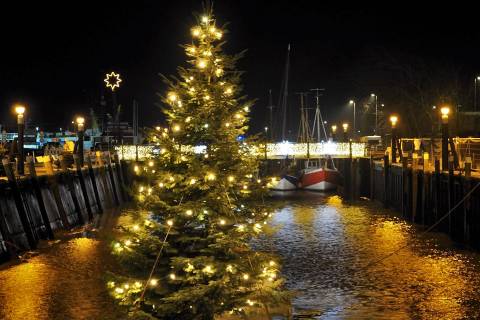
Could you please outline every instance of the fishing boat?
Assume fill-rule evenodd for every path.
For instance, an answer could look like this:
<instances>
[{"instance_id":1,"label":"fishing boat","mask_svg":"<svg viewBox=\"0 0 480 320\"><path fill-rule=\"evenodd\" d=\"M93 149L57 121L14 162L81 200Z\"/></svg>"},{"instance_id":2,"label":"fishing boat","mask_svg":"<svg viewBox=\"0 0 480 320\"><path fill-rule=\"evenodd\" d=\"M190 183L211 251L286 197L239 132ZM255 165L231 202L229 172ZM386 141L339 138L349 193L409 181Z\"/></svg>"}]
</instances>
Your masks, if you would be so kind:
<instances>
[{"instance_id":1,"label":"fishing boat","mask_svg":"<svg viewBox=\"0 0 480 320\"><path fill-rule=\"evenodd\" d=\"M331 191L336 190L337 186L341 184L341 179L339 171L335 167L331 158L326 158L328 159L308 160L306 162L305 169L303 169L300 178L299 187L306 190L319 191Z\"/></svg>"},{"instance_id":2,"label":"fishing boat","mask_svg":"<svg viewBox=\"0 0 480 320\"><path fill-rule=\"evenodd\" d=\"M273 182L271 187L270 188L271 190L276 191L293 191L297 189L298 189L298 182L299 182L297 177L290 175L283 175L279 181L271 181Z\"/></svg>"}]
</instances>

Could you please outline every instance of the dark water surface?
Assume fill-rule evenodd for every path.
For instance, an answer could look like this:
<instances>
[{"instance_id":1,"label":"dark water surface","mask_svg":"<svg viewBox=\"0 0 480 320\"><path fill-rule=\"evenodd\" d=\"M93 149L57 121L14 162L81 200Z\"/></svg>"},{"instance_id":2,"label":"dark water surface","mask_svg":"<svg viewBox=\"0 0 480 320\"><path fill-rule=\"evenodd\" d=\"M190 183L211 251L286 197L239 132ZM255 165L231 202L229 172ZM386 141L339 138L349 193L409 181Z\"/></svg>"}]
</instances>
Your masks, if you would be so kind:
<instances>
[{"instance_id":1,"label":"dark water surface","mask_svg":"<svg viewBox=\"0 0 480 320\"><path fill-rule=\"evenodd\" d=\"M283 257L283 272L289 288L298 294L293 302L295 314L310 315L309 319L480 319L480 254L456 248L446 235L433 233L421 234L421 230L398 219L381 207L365 202L352 205L343 204L340 197L307 193L297 193L293 197L281 198L277 201L282 207L273 218L274 232L255 243L259 247L275 251ZM405 249L379 264L367 267L369 263L405 245Z\"/></svg>"},{"instance_id":2,"label":"dark water surface","mask_svg":"<svg viewBox=\"0 0 480 320\"><path fill-rule=\"evenodd\" d=\"M316 194L298 193L291 197L274 200L281 208L272 219L273 230L257 241L254 245L266 250L273 250L283 257L283 271L289 289L297 291L297 296L293 302L296 316L309 315L308 319L480 319L480 255L454 246L445 235L431 233L422 236L420 230L402 221L380 207L367 202L360 202L353 205L343 204L340 197ZM125 314L118 310L108 294L103 277L106 271L116 267L109 253L110 231L116 219L111 217L102 223L104 231L94 232L88 237L68 235L40 250L40 254L23 263L0 265L0 319L16 320L25 319L126 319ZM405 245L405 249L382 263L367 268L369 263Z\"/></svg>"}]
</instances>

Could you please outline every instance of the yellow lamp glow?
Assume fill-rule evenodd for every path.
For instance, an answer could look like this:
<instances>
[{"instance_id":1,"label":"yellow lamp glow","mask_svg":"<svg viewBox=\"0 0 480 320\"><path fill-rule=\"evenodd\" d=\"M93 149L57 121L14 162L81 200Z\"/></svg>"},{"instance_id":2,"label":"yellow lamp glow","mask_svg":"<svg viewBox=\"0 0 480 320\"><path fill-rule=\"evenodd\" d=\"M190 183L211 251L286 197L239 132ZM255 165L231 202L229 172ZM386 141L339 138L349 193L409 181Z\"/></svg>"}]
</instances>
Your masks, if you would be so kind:
<instances>
[{"instance_id":1,"label":"yellow lamp glow","mask_svg":"<svg viewBox=\"0 0 480 320\"><path fill-rule=\"evenodd\" d=\"M441 115L441 117L444 122L448 121L449 114L450 112L450 108L446 106L445 106L440 109Z\"/></svg>"},{"instance_id":2,"label":"yellow lamp glow","mask_svg":"<svg viewBox=\"0 0 480 320\"><path fill-rule=\"evenodd\" d=\"M78 128L78 130L83 130L84 126L85 120L84 118L80 116L81 117L77 117L76 120L76 121Z\"/></svg>"},{"instance_id":3,"label":"yellow lamp glow","mask_svg":"<svg viewBox=\"0 0 480 320\"><path fill-rule=\"evenodd\" d=\"M14 108L15 112L19 115L23 115L25 112L26 108L22 105L16 105Z\"/></svg>"},{"instance_id":4,"label":"yellow lamp glow","mask_svg":"<svg viewBox=\"0 0 480 320\"><path fill-rule=\"evenodd\" d=\"M342 125L344 132L347 132L348 130L349 124L347 123L343 123Z\"/></svg>"},{"instance_id":5,"label":"yellow lamp glow","mask_svg":"<svg viewBox=\"0 0 480 320\"><path fill-rule=\"evenodd\" d=\"M192 34L195 38L196 37L200 36L201 32L201 28L199 27L195 27L193 28L192 29Z\"/></svg>"},{"instance_id":6,"label":"yellow lamp glow","mask_svg":"<svg viewBox=\"0 0 480 320\"><path fill-rule=\"evenodd\" d=\"M389 120L390 120L392 127L393 128L395 128L398 121L398 117L396 115L392 115Z\"/></svg>"},{"instance_id":7,"label":"yellow lamp glow","mask_svg":"<svg viewBox=\"0 0 480 320\"><path fill-rule=\"evenodd\" d=\"M333 133L336 133L337 127L336 125L332 125L331 128Z\"/></svg>"},{"instance_id":8,"label":"yellow lamp glow","mask_svg":"<svg viewBox=\"0 0 480 320\"><path fill-rule=\"evenodd\" d=\"M208 23L209 21L209 17L207 16L202 16L201 21L204 23Z\"/></svg>"}]
</instances>

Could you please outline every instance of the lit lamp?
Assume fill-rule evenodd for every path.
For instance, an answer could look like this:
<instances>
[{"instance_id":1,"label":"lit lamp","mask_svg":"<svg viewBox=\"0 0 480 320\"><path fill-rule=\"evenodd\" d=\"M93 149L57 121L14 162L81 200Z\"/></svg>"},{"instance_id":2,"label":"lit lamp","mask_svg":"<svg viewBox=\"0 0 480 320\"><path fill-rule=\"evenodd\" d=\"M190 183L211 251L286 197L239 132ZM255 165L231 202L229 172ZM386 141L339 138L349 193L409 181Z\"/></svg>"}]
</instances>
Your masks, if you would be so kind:
<instances>
[{"instance_id":1,"label":"lit lamp","mask_svg":"<svg viewBox=\"0 0 480 320\"><path fill-rule=\"evenodd\" d=\"M268 134L268 127L266 126L264 127L265 137L265 142L264 155L266 161L267 159L267 151L268 137L267 132Z\"/></svg>"},{"instance_id":2,"label":"lit lamp","mask_svg":"<svg viewBox=\"0 0 480 320\"><path fill-rule=\"evenodd\" d=\"M353 132L355 136L357 134L356 127L356 102L354 100L350 100L349 103L349 104L353 106Z\"/></svg>"},{"instance_id":3,"label":"lit lamp","mask_svg":"<svg viewBox=\"0 0 480 320\"><path fill-rule=\"evenodd\" d=\"M391 123L392 130L391 137L391 141L392 159L392 163L396 163L397 143L397 132L396 125L398 121L398 117L396 115L392 115L389 119Z\"/></svg>"},{"instance_id":4,"label":"lit lamp","mask_svg":"<svg viewBox=\"0 0 480 320\"><path fill-rule=\"evenodd\" d=\"M440 110L442 122L442 170L444 171L448 170L448 148L449 130L448 117L449 119L450 108L446 106L445 106L440 109Z\"/></svg>"},{"instance_id":5,"label":"lit lamp","mask_svg":"<svg viewBox=\"0 0 480 320\"><path fill-rule=\"evenodd\" d=\"M332 136L332 140L335 141L336 139L336 137L337 125L333 125L331 126Z\"/></svg>"},{"instance_id":6,"label":"lit lamp","mask_svg":"<svg viewBox=\"0 0 480 320\"><path fill-rule=\"evenodd\" d=\"M342 126L344 135L343 139L345 143L346 142L348 141L348 136L347 136L349 124L347 123L343 123Z\"/></svg>"},{"instance_id":7,"label":"lit lamp","mask_svg":"<svg viewBox=\"0 0 480 320\"><path fill-rule=\"evenodd\" d=\"M85 119L82 117L77 117L76 120L77 127L78 145L78 154L80 166L83 167L84 161L84 127Z\"/></svg>"},{"instance_id":8,"label":"lit lamp","mask_svg":"<svg viewBox=\"0 0 480 320\"><path fill-rule=\"evenodd\" d=\"M18 138L17 142L18 148L18 164L17 166L18 174L23 175L24 173L24 127L25 129L24 120L24 114L26 110L26 108L22 105L16 105L14 109L17 115L18 133Z\"/></svg>"}]
</instances>

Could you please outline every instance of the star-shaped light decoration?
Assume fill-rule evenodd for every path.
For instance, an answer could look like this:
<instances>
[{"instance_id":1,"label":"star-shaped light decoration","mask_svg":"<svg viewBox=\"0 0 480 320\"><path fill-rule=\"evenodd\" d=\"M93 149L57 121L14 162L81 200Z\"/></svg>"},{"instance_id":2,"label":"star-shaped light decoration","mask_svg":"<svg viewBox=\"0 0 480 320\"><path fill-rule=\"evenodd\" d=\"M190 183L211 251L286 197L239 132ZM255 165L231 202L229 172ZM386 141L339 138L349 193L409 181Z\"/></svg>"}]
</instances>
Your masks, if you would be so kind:
<instances>
[{"instance_id":1,"label":"star-shaped light decoration","mask_svg":"<svg viewBox=\"0 0 480 320\"><path fill-rule=\"evenodd\" d=\"M111 89L113 91L116 89L114 88L119 88L122 81L121 77L120 79L120 74L116 74L116 73L112 71L109 75L107 72L105 80L103 81L106 83L106 87Z\"/></svg>"}]
</instances>

